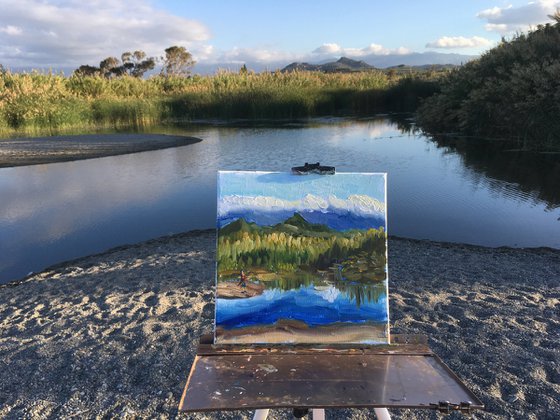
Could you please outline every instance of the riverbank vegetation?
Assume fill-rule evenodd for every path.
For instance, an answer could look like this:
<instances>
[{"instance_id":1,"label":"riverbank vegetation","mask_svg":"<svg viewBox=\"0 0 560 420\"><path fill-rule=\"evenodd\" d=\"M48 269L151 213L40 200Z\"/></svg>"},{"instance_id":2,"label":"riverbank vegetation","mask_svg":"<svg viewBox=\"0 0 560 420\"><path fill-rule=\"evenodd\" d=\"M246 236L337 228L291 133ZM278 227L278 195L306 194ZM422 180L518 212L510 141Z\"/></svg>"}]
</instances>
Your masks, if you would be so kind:
<instances>
[{"instance_id":1,"label":"riverbank vegetation","mask_svg":"<svg viewBox=\"0 0 560 420\"><path fill-rule=\"evenodd\" d=\"M294 72L290 73L274 72L255 73L244 71L238 73L220 72L214 75L189 77L161 74L145 79L126 74L108 78L101 75L88 75L78 72L69 77L56 74L42 74L37 72L20 74L2 71L0 75L0 135L8 135L20 132L53 132L75 128L137 126L205 118L228 119L292 119L326 115L369 115L376 112L415 111L420 99L433 94L438 88L437 80L443 73L392 74L381 71L349 73Z\"/></svg>"},{"instance_id":2,"label":"riverbank vegetation","mask_svg":"<svg viewBox=\"0 0 560 420\"><path fill-rule=\"evenodd\" d=\"M423 130L436 137L443 133L455 133L461 136L466 136L515 141L519 148L529 150L560 150L560 11L554 17L555 24L541 25L527 34L519 34L509 41L503 41L496 47L483 54L480 58L451 71L441 82L441 92L426 100L418 110L418 123Z\"/></svg>"}]
</instances>

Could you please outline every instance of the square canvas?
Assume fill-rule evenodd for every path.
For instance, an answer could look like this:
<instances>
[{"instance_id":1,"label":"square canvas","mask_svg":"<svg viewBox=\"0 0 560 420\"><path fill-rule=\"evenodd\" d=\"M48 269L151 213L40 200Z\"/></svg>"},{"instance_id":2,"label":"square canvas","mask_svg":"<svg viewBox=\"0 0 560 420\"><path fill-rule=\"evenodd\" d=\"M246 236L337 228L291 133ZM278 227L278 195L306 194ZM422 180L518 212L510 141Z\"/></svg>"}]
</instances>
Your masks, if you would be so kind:
<instances>
[{"instance_id":1,"label":"square canvas","mask_svg":"<svg viewBox=\"0 0 560 420\"><path fill-rule=\"evenodd\" d=\"M231 171L220 171L218 177L217 297L216 302L215 343L314 343L318 344L341 343L381 344L389 341L388 311L387 232L386 205L386 173L340 173L333 175L294 175L290 173Z\"/></svg>"}]
</instances>

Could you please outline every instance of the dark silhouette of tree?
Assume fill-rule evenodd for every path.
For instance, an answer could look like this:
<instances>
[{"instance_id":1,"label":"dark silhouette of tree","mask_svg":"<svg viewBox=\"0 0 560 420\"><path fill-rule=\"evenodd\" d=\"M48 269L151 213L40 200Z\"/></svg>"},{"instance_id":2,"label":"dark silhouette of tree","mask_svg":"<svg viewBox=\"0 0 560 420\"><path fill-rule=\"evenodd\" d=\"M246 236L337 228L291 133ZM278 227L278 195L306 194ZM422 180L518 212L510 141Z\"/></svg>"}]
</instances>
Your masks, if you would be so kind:
<instances>
[{"instance_id":1,"label":"dark silhouette of tree","mask_svg":"<svg viewBox=\"0 0 560 420\"><path fill-rule=\"evenodd\" d=\"M75 74L79 76L97 76L101 74L100 68L98 67L87 65L81 65L79 68L74 71L74 75Z\"/></svg>"},{"instance_id":2,"label":"dark silhouette of tree","mask_svg":"<svg viewBox=\"0 0 560 420\"><path fill-rule=\"evenodd\" d=\"M163 65L161 73L166 76L186 76L190 74L190 71L195 62L192 57L192 54L185 49L185 47L173 46L165 49L165 57L163 57Z\"/></svg>"},{"instance_id":3,"label":"dark silhouette of tree","mask_svg":"<svg viewBox=\"0 0 560 420\"><path fill-rule=\"evenodd\" d=\"M87 65L80 66L74 73L82 76L96 76L100 75L107 78L116 77L127 75L139 78L143 77L146 72L155 68L156 60L152 57L146 57L145 51L137 50L132 53L128 52L123 53L120 60L116 57L108 57L101 61L98 67Z\"/></svg>"},{"instance_id":4,"label":"dark silhouette of tree","mask_svg":"<svg viewBox=\"0 0 560 420\"><path fill-rule=\"evenodd\" d=\"M123 74L123 69L121 69L121 64L118 58L114 57L108 57L101 61L99 66L101 74L105 77L108 78L115 76L119 76Z\"/></svg>"}]
</instances>

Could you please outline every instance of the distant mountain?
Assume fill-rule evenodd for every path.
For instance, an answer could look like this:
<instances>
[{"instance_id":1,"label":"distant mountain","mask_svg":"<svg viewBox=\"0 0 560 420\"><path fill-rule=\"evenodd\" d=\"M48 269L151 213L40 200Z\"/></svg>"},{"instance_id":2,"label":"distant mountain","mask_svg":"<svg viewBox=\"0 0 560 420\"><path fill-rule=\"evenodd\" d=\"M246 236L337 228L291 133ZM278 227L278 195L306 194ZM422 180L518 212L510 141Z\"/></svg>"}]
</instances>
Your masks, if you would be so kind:
<instances>
[{"instance_id":1,"label":"distant mountain","mask_svg":"<svg viewBox=\"0 0 560 420\"><path fill-rule=\"evenodd\" d=\"M295 212L292 217L288 218L284 222L279 224L274 227L278 229L282 229L286 225L293 226L297 228L301 231L322 232L329 232L333 231L325 224L312 223L308 222L302 215L297 212Z\"/></svg>"},{"instance_id":2,"label":"distant mountain","mask_svg":"<svg viewBox=\"0 0 560 420\"><path fill-rule=\"evenodd\" d=\"M249 232L259 230L259 226L254 223L248 223L244 218L240 218L236 220L221 228L220 231L222 235L228 235L239 232Z\"/></svg>"},{"instance_id":3,"label":"distant mountain","mask_svg":"<svg viewBox=\"0 0 560 420\"><path fill-rule=\"evenodd\" d=\"M463 64L478 57L474 56L457 54L449 54L434 52L428 52L424 53L397 54L379 55L373 55L365 56L359 61L344 57L334 61L330 61L319 64L313 64L302 62L294 62L285 67L280 71L287 72L297 70L302 70L332 72L347 72L366 71L376 69L403 67L425 69L433 67L451 67Z\"/></svg>"},{"instance_id":4,"label":"distant mountain","mask_svg":"<svg viewBox=\"0 0 560 420\"><path fill-rule=\"evenodd\" d=\"M280 70L283 72L300 71L304 70L309 71L338 72L357 72L373 70L376 68L363 61L358 61L346 57L342 57L338 60L333 62L329 62L321 64L314 64L294 62Z\"/></svg>"}]
</instances>

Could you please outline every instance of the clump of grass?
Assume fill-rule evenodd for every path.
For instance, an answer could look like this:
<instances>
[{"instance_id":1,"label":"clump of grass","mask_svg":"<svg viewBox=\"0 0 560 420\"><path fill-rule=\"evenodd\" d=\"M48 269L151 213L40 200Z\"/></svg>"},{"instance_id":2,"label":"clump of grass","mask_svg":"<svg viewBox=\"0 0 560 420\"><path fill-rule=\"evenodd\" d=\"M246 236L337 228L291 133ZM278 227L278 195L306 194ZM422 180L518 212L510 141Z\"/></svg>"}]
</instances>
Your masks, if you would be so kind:
<instances>
[{"instance_id":1,"label":"clump of grass","mask_svg":"<svg viewBox=\"0 0 560 420\"><path fill-rule=\"evenodd\" d=\"M99 126L139 126L175 120L186 120L196 118L243 118L250 119L299 118L322 115L363 114L385 111L413 111L419 96L429 95L430 91L417 88L429 84L422 75L410 76L391 75L380 71L359 73L292 72L241 73L221 72L211 76L175 77L154 76L145 80L127 76L110 79L101 77L65 76L54 74L43 74L36 72L21 74L6 72L0 74L0 132L6 133L38 129L54 129ZM414 99L399 101L394 99L401 96Z\"/></svg>"}]
</instances>

